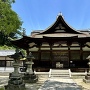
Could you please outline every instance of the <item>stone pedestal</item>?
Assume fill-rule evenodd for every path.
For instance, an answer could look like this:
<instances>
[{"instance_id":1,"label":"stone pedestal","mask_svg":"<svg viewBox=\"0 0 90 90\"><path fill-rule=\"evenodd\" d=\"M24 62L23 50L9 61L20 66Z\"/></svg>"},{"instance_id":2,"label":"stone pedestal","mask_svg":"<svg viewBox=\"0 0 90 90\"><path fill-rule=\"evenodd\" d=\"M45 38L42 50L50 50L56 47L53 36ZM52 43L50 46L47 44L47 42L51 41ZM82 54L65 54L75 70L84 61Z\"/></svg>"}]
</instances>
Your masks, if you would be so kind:
<instances>
[{"instance_id":1,"label":"stone pedestal","mask_svg":"<svg viewBox=\"0 0 90 90\"><path fill-rule=\"evenodd\" d=\"M87 74L85 77L86 78L82 80L86 83L90 83L90 74Z\"/></svg>"},{"instance_id":2,"label":"stone pedestal","mask_svg":"<svg viewBox=\"0 0 90 90\"><path fill-rule=\"evenodd\" d=\"M5 86L5 90L25 90L25 84L24 84L22 79L20 78L22 77L14 77L16 78L12 77L8 82L8 85Z\"/></svg>"},{"instance_id":3,"label":"stone pedestal","mask_svg":"<svg viewBox=\"0 0 90 90\"><path fill-rule=\"evenodd\" d=\"M33 83L37 82L38 78L37 77L34 73L32 69L32 68L33 63L31 59L30 61L28 61L26 62L27 68L26 73L25 73L23 78L24 80L24 82L29 83Z\"/></svg>"},{"instance_id":4,"label":"stone pedestal","mask_svg":"<svg viewBox=\"0 0 90 90\"><path fill-rule=\"evenodd\" d=\"M9 78L8 85L5 86L5 90L25 90L25 85L22 79L22 75L20 75L18 71L19 65L19 63L15 62L13 64L14 70L15 71L9 74Z\"/></svg>"},{"instance_id":5,"label":"stone pedestal","mask_svg":"<svg viewBox=\"0 0 90 90\"><path fill-rule=\"evenodd\" d=\"M13 64L14 70L15 71L9 74L9 78L16 77L20 77L22 75L20 75L18 70L20 65L18 62L14 62Z\"/></svg>"},{"instance_id":6,"label":"stone pedestal","mask_svg":"<svg viewBox=\"0 0 90 90\"><path fill-rule=\"evenodd\" d=\"M23 78L25 83L34 83L38 81L38 79L36 75L34 74L25 73Z\"/></svg>"},{"instance_id":7,"label":"stone pedestal","mask_svg":"<svg viewBox=\"0 0 90 90\"><path fill-rule=\"evenodd\" d=\"M33 74L32 65L35 64L31 61L27 61L26 63L27 67L26 73Z\"/></svg>"},{"instance_id":8,"label":"stone pedestal","mask_svg":"<svg viewBox=\"0 0 90 90\"><path fill-rule=\"evenodd\" d=\"M88 56L87 59L89 59L88 66L89 64L89 72L88 70L86 77L85 75L85 79L82 80L86 83L90 83L90 56Z\"/></svg>"}]
</instances>

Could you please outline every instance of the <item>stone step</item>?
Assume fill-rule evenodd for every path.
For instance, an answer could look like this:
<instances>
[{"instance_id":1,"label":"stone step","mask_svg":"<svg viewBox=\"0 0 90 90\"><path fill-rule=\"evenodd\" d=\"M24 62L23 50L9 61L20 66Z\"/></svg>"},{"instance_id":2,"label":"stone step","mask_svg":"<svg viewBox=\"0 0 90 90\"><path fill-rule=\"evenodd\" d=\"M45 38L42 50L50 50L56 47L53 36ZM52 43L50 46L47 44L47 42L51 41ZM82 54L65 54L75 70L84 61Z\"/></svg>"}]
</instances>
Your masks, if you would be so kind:
<instances>
[{"instance_id":1,"label":"stone step","mask_svg":"<svg viewBox=\"0 0 90 90\"><path fill-rule=\"evenodd\" d=\"M67 73L69 72L69 70L53 70L52 68L52 72L55 72L62 73L60 72Z\"/></svg>"},{"instance_id":2,"label":"stone step","mask_svg":"<svg viewBox=\"0 0 90 90\"><path fill-rule=\"evenodd\" d=\"M68 70L62 70L54 69L50 69L49 73L49 77L66 77L64 78L70 77L70 73L68 72L71 72L67 69Z\"/></svg>"},{"instance_id":3,"label":"stone step","mask_svg":"<svg viewBox=\"0 0 90 90\"><path fill-rule=\"evenodd\" d=\"M60 72L56 71L58 72L51 72L51 74L68 74L70 72Z\"/></svg>"},{"instance_id":4,"label":"stone step","mask_svg":"<svg viewBox=\"0 0 90 90\"><path fill-rule=\"evenodd\" d=\"M65 76L69 77L69 75L66 75L62 74L64 75L57 74L59 75L50 75L53 77L67 77Z\"/></svg>"}]
</instances>

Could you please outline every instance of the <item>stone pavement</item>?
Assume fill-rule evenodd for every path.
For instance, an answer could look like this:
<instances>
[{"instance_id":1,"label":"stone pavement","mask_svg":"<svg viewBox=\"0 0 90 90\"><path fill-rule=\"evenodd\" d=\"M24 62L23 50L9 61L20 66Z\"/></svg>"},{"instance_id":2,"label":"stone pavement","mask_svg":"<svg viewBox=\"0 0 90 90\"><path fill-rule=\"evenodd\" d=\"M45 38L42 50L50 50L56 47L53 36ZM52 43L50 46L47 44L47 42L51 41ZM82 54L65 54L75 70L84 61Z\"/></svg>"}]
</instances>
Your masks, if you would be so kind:
<instances>
[{"instance_id":1,"label":"stone pavement","mask_svg":"<svg viewBox=\"0 0 90 90\"><path fill-rule=\"evenodd\" d=\"M42 82L42 87L40 84L40 87L37 83L31 84L26 84L26 88L28 88L25 90L83 90L75 83L74 83L72 79L47 79L49 80L45 80L44 85ZM8 80L8 77L2 77L1 79L0 77L0 82L1 80L0 85L2 86L6 85Z\"/></svg>"},{"instance_id":2,"label":"stone pavement","mask_svg":"<svg viewBox=\"0 0 90 90\"><path fill-rule=\"evenodd\" d=\"M47 73L43 74L39 74L38 76L38 80L39 78L38 82L31 84L26 83L25 85L27 89L25 90L39 90L37 89L41 87L40 86L48 79L48 73L46 74ZM9 72L0 72L0 88L3 87L8 84L9 76Z\"/></svg>"},{"instance_id":3,"label":"stone pavement","mask_svg":"<svg viewBox=\"0 0 90 90\"><path fill-rule=\"evenodd\" d=\"M64 79L56 78L52 78L50 79L45 81L44 84L37 90L82 90L81 87L80 87L71 79Z\"/></svg>"},{"instance_id":4,"label":"stone pavement","mask_svg":"<svg viewBox=\"0 0 90 90\"><path fill-rule=\"evenodd\" d=\"M82 89L75 83L76 82L72 80L74 79L69 79L55 78L48 78L48 73L46 74L47 73L41 74L41 72L38 74L39 80L37 83L31 84L26 84L27 90L90 90L90 89ZM0 72L0 87L1 87L7 84L9 77L8 79L9 72ZM78 80L77 78L77 82L80 82Z\"/></svg>"}]
</instances>

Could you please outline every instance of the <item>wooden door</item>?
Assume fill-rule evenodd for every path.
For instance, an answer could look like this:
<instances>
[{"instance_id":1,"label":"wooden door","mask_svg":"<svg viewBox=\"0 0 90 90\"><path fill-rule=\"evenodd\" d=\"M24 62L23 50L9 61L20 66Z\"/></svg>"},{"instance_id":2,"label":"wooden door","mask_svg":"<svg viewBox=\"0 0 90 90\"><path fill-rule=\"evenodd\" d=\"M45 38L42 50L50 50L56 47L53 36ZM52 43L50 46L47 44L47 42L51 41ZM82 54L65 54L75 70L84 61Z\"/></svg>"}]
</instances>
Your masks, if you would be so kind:
<instances>
[{"instance_id":1,"label":"wooden door","mask_svg":"<svg viewBox=\"0 0 90 90\"><path fill-rule=\"evenodd\" d=\"M58 52L53 52L53 62L56 62L52 64L55 64L53 65L51 66L55 66L57 68L68 68L69 66L69 56L67 51L60 51Z\"/></svg>"}]
</instances>

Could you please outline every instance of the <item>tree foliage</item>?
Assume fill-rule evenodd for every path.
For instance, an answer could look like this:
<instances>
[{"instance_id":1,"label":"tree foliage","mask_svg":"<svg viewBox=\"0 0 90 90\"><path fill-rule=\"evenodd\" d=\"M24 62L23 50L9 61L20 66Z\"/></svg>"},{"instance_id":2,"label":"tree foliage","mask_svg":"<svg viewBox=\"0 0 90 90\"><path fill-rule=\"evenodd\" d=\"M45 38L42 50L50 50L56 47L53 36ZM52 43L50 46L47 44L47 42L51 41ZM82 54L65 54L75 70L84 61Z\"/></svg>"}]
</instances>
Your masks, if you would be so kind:
<instances>
[{"instance_id":1,"label":"tree foliage","mask_svg":"<svg viewBox=\"0 0 90 90\"><path fill-rule=\"evenodd\" d=\"M11 46L3 45L5 46L0 46L0 50L15 50L15 47Z\"/></svg>"},{"instance_id":2,"label":"tree foliage","mask_svg":"<svg viewBox=\"0 0 90 90\"><path fill-rule=\"evenodd\" d=\"M0 31L7 35L8 35L13 32L17 32L18 29L22 29L21 28L22 23L19 17L16 12L14 12L11 8L10 4L7 3L8 0L5 2L4 2L1 0L0 1ZM9 1L10 1L11 0L9 0Z\"/></svg>"},{"instance_id":3,"label":"tree foliage","mask_svg":"<svg viewBox=\"0 0 90 90\"><path fill-rule=\"evenodd\" d=\"M5 2L9 4L10 5L13 3L15 3L15 0L2 0L0 1Z\"/></svg>"},{"instance_id":4,"label":"tree foliage","mask_svg":"<svg viewBox=\"0 0 90 90\"><path fill-rule=\"evenodd\" d=\"M0 45L3 45L8 43L8 37L15 38L15 37L17 33L20 34L21 34L21 29L22 31L21 25L22 27L22 22L18 15L15 11L12 10L11 5L11 4L15 2L15 0L0 0Z\"/></svg>"}]
</instances>

